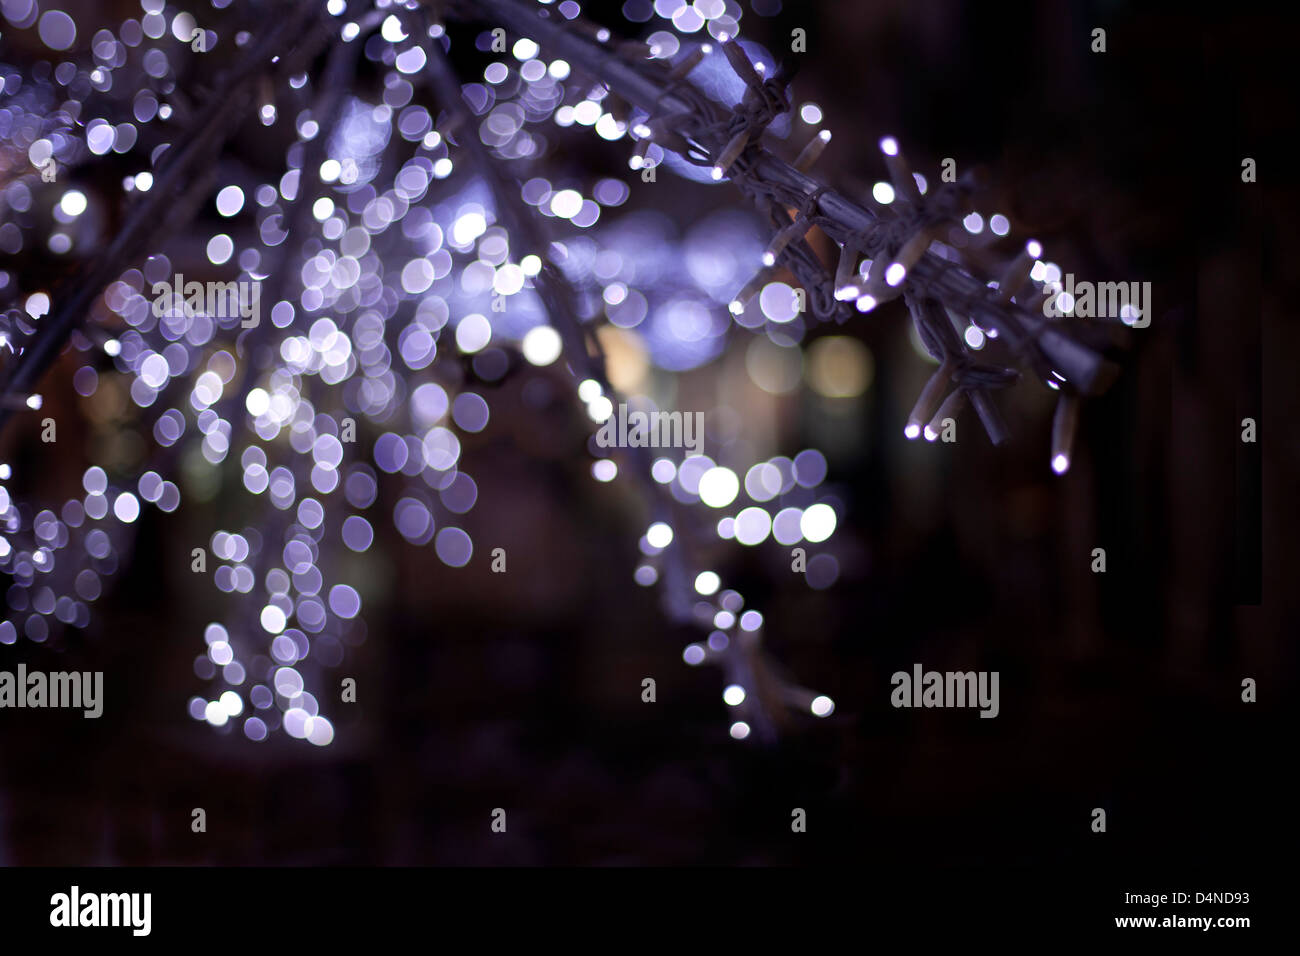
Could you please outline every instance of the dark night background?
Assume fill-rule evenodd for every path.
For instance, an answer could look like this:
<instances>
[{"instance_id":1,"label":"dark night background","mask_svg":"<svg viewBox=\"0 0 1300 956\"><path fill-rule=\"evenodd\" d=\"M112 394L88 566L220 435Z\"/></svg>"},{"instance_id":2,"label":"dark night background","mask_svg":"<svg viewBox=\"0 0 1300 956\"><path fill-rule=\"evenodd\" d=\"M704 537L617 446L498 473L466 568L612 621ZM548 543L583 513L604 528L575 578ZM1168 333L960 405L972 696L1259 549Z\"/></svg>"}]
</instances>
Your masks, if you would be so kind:
<instances>
[{"instance_id":1,"label":"dark night background","mask_svg":"<svg viewBox=\"0 0 1300 956\"><path fill-rule=\"evenodd\" d=\"M791 722L775 748L729 739L719 672L682 664L681 647L698 634L668 625L654 593L631 582L643 513L625 483L593 484L582 413L557 369L523 371L494 390L492 426L464 443L481 497L467 524L477 546L470 566L452 570L388 530L368 559L387 596L367 604L367 637L337 672L358 679L358 704L333 706L338 738L324 750L280 737L258 745L185 716L203 623L217 618L215 594L193 588L187 555L217 519L185 505L171 517L146 508L134 563L100 603L101 632L15 650L31 669L104 669L107 709L98 722L59 712L0 714L0 864L827 864L879 869L894 861L952 864L1217 863L1241 873L1283 843L1281 773L1296 751L1280 727L1296 692L1295 490L1300 464L1293 357L1300 342L1283 306L1296 298L1295 180L1278 131L1294 86L1292 30L1250 6L1067 2L962 4L950 0L793 3L766 21L745 4L744 35L779 52L794 26L809 32L794 91L821 104L835 138L817 168L829 182L859 191L880 175L876 140L896 134L916 169L931 174L945 155L987 166L992 190L980 207L1001 210L1077 277L1151 280L1156 318L1131 334L1117 385L1085 406L1072 472L1058 479L1047 468L1052 404L1032 382L998 396L1014 432L1010 445L994 450L968 417L956 446L907 444L902 422L929 370L908 344L906 311L897 303L847 325L876 356L875 385L847 409L799 392L780 410L777 451L822 447L848 514L833 540L842 574L830 591L811 591L778 546L718 550L718 570L767 615L766 647L802 683L836 700L832 718ZM893 710L888 676L917 662L936 670L1000 670L1001 714L993 721L964 710ZM664 177L652 187L630 178L633 198L688 222L704 208L743 204L737 193ZM61 439L47 476L51 498L77 482L85 438ZM588 138L567 160L619 173L627 146ZM38 426L22 418L0 438L0 459L29 455ZM708 402L716 363L686 375L683 390ZM535 378L551 382L555 398L539 410L520 397ZM590 18L632 32L614 4L591 4ZM500 545L511 555L508 575L489 573L489 551ZM104 25L120 22L134 4L102 2ZM1244 416L1260 422L1260 444L1239 442ZM492 807L508 810L508 835L488 831ZM190 808L207 809L208 833L190 833ZM1092 27L1106 28L1108 53L1088 52ZM791 808L808 810L808 833L790 833ZM1106 548L1108 573L1090 573L1092 548ZM1108 832L1090 832L1091 808L1106 808ZM1241 183L1244 156L1258 160L1258 183ZM658 703L641 703L642 678L658 681ZM1258 703L1241 702L1242 678L1258 681ZM265 176L283 152L265 149Z\"/></svg>"}]
</instances>

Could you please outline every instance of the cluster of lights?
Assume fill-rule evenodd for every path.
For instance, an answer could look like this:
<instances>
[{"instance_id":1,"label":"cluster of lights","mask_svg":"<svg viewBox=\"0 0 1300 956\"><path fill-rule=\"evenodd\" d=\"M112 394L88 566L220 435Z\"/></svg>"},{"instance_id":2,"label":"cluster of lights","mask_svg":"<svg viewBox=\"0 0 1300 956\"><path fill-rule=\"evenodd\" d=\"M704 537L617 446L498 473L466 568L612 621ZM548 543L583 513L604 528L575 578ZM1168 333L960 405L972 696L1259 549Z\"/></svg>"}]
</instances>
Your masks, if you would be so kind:
<instances>
[{"instance_id":1,"label":"cluster of lights","mask_svg":"<svg viewBox=\"0 0 1300 956\"><path fill-rule=\"evenodd\" d=\"M552 366L563 354L561 336L544 323L531 283L543 266L537 255L511 257L510 238L473 178L457 177L455 194L432 197L429 189L459 172L459 155L412 95L428 63L424 46L390 15L365 53L387 67L382 104L348 96L339 129L324 130L310 112L284 109L294 98L310 107L315 87L308 75L291 77L284 97L254 107L263 126L291 122L302 144L329 134L328 156L318 169L301 169L302 146L290 151L284 176L265 184L217 183L210 212L225 225L202 242L209 266L237 270L238 282L272 284L276 268L295 270L284 299L261 303L276 357L270 368L250 369L235 342L242 330L237 316L154 309L152 288L179 270L161 252L119 276L102 297L105 310L76 342L84 363L72 378L93 421L123 399L103 365L113 366L155 447L185 449L174 482L150 467L147 446L85 471L85 495L33 514L9 497L10 466L0 468L0 568L14 579L0 641L47 640L60 625L86 629L105 582L131 555L133 528L149 505L170 513L186 498L212 500L233 457L242 492L265 501L272 517L257 527L215 532L207 543L211 581L229 600L229 618L208 624L194 674L217 688L189 701L191 717L262 741L277 730L321 746L333 741L334 727L309 689L310 681L364 636L361 593L335 575L334 551L366 552L375 540L373 509L383 474L407 483L389 517L398 533L455 568L470 562L474 542L455 522L476 504L477 486L462 466L462 436L485 429L491 412L484 397L463 379L418 382L448 349L469 359L475 375L490 383L505 373L504 348L516 348L532 366ZM612 329L625 330L628 362L677 370L698 366L718 353L722 328L709 318L740 265L717 257L747 225L706 221L681 243L653 241L660 225L635 214L585 238L630 192L620 179L555 183L536 176L523 185L523 200L579 233L561 243L560 267L580 289L594 288ZM139 143L173 138L174 107L167 101L197 25L190 13L166 14L164 0L141 0L142 15L95 34L87 61L64 60L53 72L55 83L124 101L125 123L82 112L75 126L52 108L51 87L15 75L6 85L5 135L26 152L34 170L116 152L137 164L121 183L124 193L150 192L163 149L142 156ZM504 159L535 160L545 148L544 123L589 128L606 140L645 136L608 110L603 89L566 88L571 69L564 60L542 61L536 43L521 38L464 91L476 112L479 138ZM776 474L771 493L750 468L753 503L724 518L739 542L829 539L836 515L828 502L783 500L810 491L808 464L791 488L784 462L755 465ZM71 254L100 242L108 197L69 185L19 178L7 185L6 202L20 215L52 201L51 252ZM671 466L674 496L726 510L742 495L739 474L710 460L658 461L655 477ZM703 30L721 41L735 35L742 12L731 0L644 4L685 36ZM34 28L54 54L73 49L79 25L64 12L7 2L2 12L15 29ZM330 188L311 202L312 252L284 263L288 211L306 185L304 175ZM720 627L755 628L756 611L741 613L715 571L693 576L696 596L717 601L709 620ZM31 332L52 307L48 291L33 290L0 321L0 347ZM0 249L20 252L36 220L0 224ZM386 187L377 180L380 155L400 142L409 156ZM595 421L608 414L609 399L584 381L578 391ZM672 529L661 523L648 529L642 548L650 556L672 543ZM204 29L208 49L249 44L249 35ZM676 54L677 37L662 29L651 38L661 57ZM619 467L608 457L592 463L593 479L615 481ZM655 293L666 274L690 277L667 297ZM129 82L126 67L146 72L156 84L142 91ZM693 268L702 249L717 261L706 271ZM802 120L819 124L820 108L807 103ZM360 26L345 22L342 39L357 40ZM786 305L773 307L787 324L795 317ZM574 19L578 5L567 1L559 12ZM494 296L511 300L508 310L492 308ZM19 278L0 271L0 289ZM121 477L145 467L134 483Z\"/></svg>"}]
</instances>

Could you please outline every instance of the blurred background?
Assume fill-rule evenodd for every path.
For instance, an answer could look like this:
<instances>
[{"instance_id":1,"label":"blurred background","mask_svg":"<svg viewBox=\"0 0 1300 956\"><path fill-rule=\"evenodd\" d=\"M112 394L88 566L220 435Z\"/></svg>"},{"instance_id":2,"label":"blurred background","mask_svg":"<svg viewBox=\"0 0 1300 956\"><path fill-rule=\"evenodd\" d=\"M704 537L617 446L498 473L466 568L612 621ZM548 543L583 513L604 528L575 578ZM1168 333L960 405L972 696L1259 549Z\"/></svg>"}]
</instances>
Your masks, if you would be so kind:
<instances>
[{"instance_id":1,"label":"blurred background","mask_svg":"<svg viewBox=\"0 0 1300 956\"><path fill-rule=\"evenodd\" d=\"M219 528L259 527L267 502L241 494L237 477L207 491L188 489L176 511L143 510L129 556L95 604L96 622L46 641L0 645L0 668L104 670L107 706L97 722L66 712L0 712L0 864L888 865L892 861L987 865L1206 860L1234 861L1277 840L1281 764L1292 749L1278 727L1295 687L1296 590L1287 586L1298 510L1288 506L1300 463L1290 362L1297 332L1281 310L1295 295L1294 179L1284 177L1277 118L1288 110L1287 32L1240 4L1190 15L1181 6L1144 3L742 0L741 35L782 57L794 27L808 31L792 100L818 109L773 147L790 158L817 128L834 132L818 174L858 196L884 177L877 140L896 135L915 169L933 178L943 157L987 168L990 184L978 207L1010 218L1012 239L1038 238L1050 259L1079 278L1152 282L1154 322L1130 334L1117 385L1085 405L1071 472L1059 478L1048 468L1053 395L1032 380L997 395L1014 440L995 450L967 411L956 444L905 442L901 427L931 368L900 301L839 326L798 325L802 351L734 326L706 352L656 350L650 328L606 328L612 375L670 408L706 410L712 435L729 435L754 461L819 449L839 520L814 583L790 570L790 549L771 540L752 548L702 535L711 566L765 615L764 646L799 683L835 699L831 717L790 721L775 746L731 739L719 672L683 664L682 647L700 632L673 625L633 575L649 513L631 481L593 482L588 419L563 368L516 361L494 378L449 352L457 383L473 382L492 405L489 427L460 439L479 505L457 519L475 543L472 560L457 568L377 519L374 545L345 566L367 609L322 693L353 676L358 702L332 705L335 740L320 749L278 733L261 742L189 717L186 703L207 686L194 667L205 625L221 618L226 597L190 570L190 552ZM758 219L736 190L660 175L645 184L626 168L628 147L577 126L551 129L555 178L622 179L630 188L607 228L631 221L641 254L686 269L713 247L760 250ZM57 502L76 493L85 468L109 458L125 473L144 461L150 432L107 372L86 398L71 383L83 360L67 355L41 381L44 409L12 418L0 439L28 498ZM919 662L931 670L999 670L1002 712L992 721L963 710L893 710L888 677ZM277 182L290 140L251 121L226 148L251 182ZM77 170L79 189L104 196L105 221L81 257L110 241L124 164L113 154ZM210 202L166 250L174 270L199 278L218 213ZM584 15L630 38L673 26L634 1L584 4ZM82 40L140 14L138 3L62 1ZM53 285L75 264L34 245L3 252L10 273ZM25 73L47 55L33 31L4 26L0 62ZM467 83L492 57L472 48L480 27L449 24L454 61ZM355 95L382 90L382 72L361 63ZM380 481L377 510L391 512L402 492ZM40 443L40 417L58 419L58 444ZM1257 447L1239 442L1245 416L1261 423ZM1092 807L1107 809L1108 833L1090 833ZM790 833L792 808L808 810L808 833ZM507 809L508 834L489 832L494 807ZM190 832L193 807L207 809L208 833ZM490 572L493 547L508 551L508 573ZM1240 181L1244 156L1258 160L1258 183ZM719 515L698 504L689 509L706 531ZM1244 677L1259 682L1258 703L1240 701ZM1107 53L1088 50L1096 26L1107 29ZM1107 573L1091 573L1094 547L1106 548ZM641 702L643 678L657 680L657 703Z\"/></svg>"}]
</instances>

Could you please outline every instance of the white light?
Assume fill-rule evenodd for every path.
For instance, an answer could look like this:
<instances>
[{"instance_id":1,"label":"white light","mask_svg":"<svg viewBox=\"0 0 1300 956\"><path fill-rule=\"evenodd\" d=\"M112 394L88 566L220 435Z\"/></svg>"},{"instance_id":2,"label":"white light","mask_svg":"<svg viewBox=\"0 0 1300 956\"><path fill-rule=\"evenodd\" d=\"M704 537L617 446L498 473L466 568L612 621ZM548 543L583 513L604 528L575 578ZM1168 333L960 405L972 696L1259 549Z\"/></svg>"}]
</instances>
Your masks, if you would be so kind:
<instances>
[{"instance_id":1,"label":"white light","mask_svg":"<svg viewBox=\"0 0 1300 956\"><path fill-rule=\"evenodd\" d=\"M906 438L910 440L913 440L920 436L921 430L920 426L916 424L910 424L905 427L904 433Z\"/></svg>"},{"instance_id":2,"label":"white light","mask_svg":"<svg viewBox=\"0 0 1300 956\"><path fill-rule=\"evenodd\" d=\"M709 571L699 573L695 580L695 589L700 595L708 596L716 593L720 585L720 578L715 572Z\"/></svg>"},{"instance_id":3,"label":"white light","mask_svg":"<svg viewBox=\"0 0 1300 956\"><path fill-rule=\"evenodd\" d=\"M737 706L743 702L746 697L746 693L744 689L738 685L733 684L726 687L723 693L723 698L725 703L730 706Z\"/></svg>"},{"instance_id":4,"label":"white light","mask_svg":"<svg viewBox=\"0 0 1300 956\"><path fill-rule=\"evenodd\" d=\"M655 461L652 466L651 473L655 481L661 484L668 484L673 480L677 473L677 469L676 465L672 460L665 458L660 458Z\"/></svg>"},{"instance_id":5,"label":"white light","mask_svg":"<svg viewBox=\"0 0 1300 956\"><path fill-rule=\"evenodd\" d=\"M834 704L830 697L822 695L817 697L812 701L810 709L815 716L824 717L832 713L834 709Z\"/></svg>"},{"instance_id":6,"label":"white light","mask_svg":"<svg viewBox=\"0 0 1300 956\"><path fill-rule=\"evenodd\" d=\"M572 115L575 122L584 126L592 126L596 124L602 115L602 109L599 102L592 100L584 100L573 107Z\"/></svg>"},{"instance_id":7,"label":"white light","mask_svg":"<svg viewBox=\"0 0 1300 956\"><path fill-rule=\"evenodd\" d=\"M232 717L237 716L243 711L243 702L239 695L233 691L226 691L219 697L219 704L228 716Z\"/></svg>"},{"instance_id":8,"label":"white light","mask_svg":"<svg viewBox=\"0 0 1300 956\"><path fill-rule=\"evenodd\" d=\"M621 138L626 128L625 124L611 113L606 112L601 115L595 125L596 133L607 141L615 141Z\"/></svg>"},{"instance_id":9,"label":"white light","mask_svg":"<svg viewBox=\"0 0 1300 956\"><path fill-rule=\"evenodd\" d=\"M1038 259L1043 255L1043 248L1041 244L1035 240L1030 239L1026 246L1026 250L1031 258Z\"/></svg>"},{"instance_id":10,"label":"white light","mask_svg":"<svg viewBox=\"0 0 1300 956\"><path fill-rule=\"evenodd\" d=\"M206 246L206 253L210 262L216 265L221 265L228 261L233 253L234 247L232 238L222 232L211 237Z\"/></svg>"},{"instance_id":11,"label":"white light","mask_svg":"<svg viewBox=\"0 0 1300 956\"><path fill-rule=\"evenodd\" d=\"M767 511L757 506L743 509L736 517L735 530L736 540L743 545L754 546L764 542L771 530L771 518Z\"/></svg>"},{"instance_id":12,"label":"white light","mask_svg":"<svg viewBox=\"0 0 1300 956\"><path fill-rule=\"evenodd\" d=\"M742 740L748 737L750 732L750 728L748 724L742 721L737 721L731 725L730 732L731 737L737 740Z\"/></svg>"},{"instance_id":13,"label":"white light","mask_svg":"<svg viewBox=\"0 0 1300 956\"><path fill-rule=\"evenodd\" d=\"M864 313L873 309L877 305L877 301L872 295L864 295L857 300L856 305L857 310Z\"/></svg>"},{"instance_id":14,"label":"white light","mask_svg":"<svg viewBox=\"0 0 1300 956\"><path fill-rule=\"evenodd\" d=\"M970 212L963 220L963 226L970 234L978 234L983 230L984 224L983 217L977 212Z\"/></svg>"},{"instance_id":15,"label":"white light","mask_svg":"<svg viewBox=\"0 0 1300 956\"><path fill-rule=\"evenodd\" d=\"M114 515L121 521L125 523L132 523L138 518L140 511L139 503L135 496L127 491L117 497L114 503Z\"/></svg>"},{"instance_id":16,"label":"white light","mask_svg":"<svg viewBox=\"0 0 1300 956\"><path fill-rule=\"evenodd\" d=\"M205 707L205 718L211 725L219 727L224 725L229 720L229 715L219 701L208 701Z\"/></svg>"},{"instance_id":17,"label":"white light","mask_svg":"<svg viewBox=\"0 0 1300 956\"><path fill-rule=\"evenodd\" d=\"M287 622L284 612L279 608L273 605L267 605L262 610L260 616L260 623L264 630L271 634L278 634L283 631Z\"/></svg>"},{"instance_id":18,"label":"white light","mask_svg":"<svg viewBox=\"0 0 1300 956\"><path fill-rule=\"evenodd\" d=\"M475 313L463 317L456 327L455 336L458 348L464 353L475 353L487 346L491 339L492 331L490 322L483 315Z\"/></svg>"},{"instance_id":19,"label":"white light","mask_svg":"<svg viewBox=\"0 0 1300 956\"><path fill-rule=\"evenodd\" d=\"M1052 468L1056 474L1063 474L1069 469L1070 463L1069 457L1064 454L1057 454L1052 461Z\"/></svg>"},{"instance_id":20,"label":"white light","mask_svg":"<svg viewBox=\"0 0 1300 956\"><path fill-rule=\"evenodd\" d=\"M402 26L400 19L394 15L390 15L385 19L381 28L381 34L384 39L391 43L395 43L406 39L407 35Z\"/></svg>"},{"instance_id":21,"label":"white light","mask_svg":"<svg viewBox=\"0 0 1300 956\"><path fill-rule=\"evenodd\" d=\"M263 389L259 387L251 390L246 398L245 403L248 412L255 417L259 417L269 411L270 405L270 395Z\"/></svg>"},{"instance_id":22,"label":"white light","mask_svg":"<svg viewBox=\"0 0 1300 956\"><path fill-rule=\"evenodd\" d=\"M716 465L704 473L700 478L698 492L703 503L713 508L724 508L734 501L738 493L740 485L737 475L730 469Z\"/></svg>"},{"instance_id":23,"label":"white light","mask_svg":"<svg viewBox=\"0 0 1300 956\"><path fill-rule=\"evenodd\" d=\"M906 267L901 263L895 262L890 264L885 273L885 281L890 287L895 287L902 283L906 275L907 271Z\"/></svg>"},{"instance_id":24,"label":"white light","mask_svg":"<svg viewBox=\"0 0 1300 956\"><path fill-rule=\"evenodd\" d=\"M646 533L646 537L649 544L658 549L666 548L670 544L673 539L673 530L669 525L663 522L656 522L649 527Z\"/></svg>"},{"instance_id":25,"label":"white light","mask_svg":"<svg viewBox=\"0 0 1300 956\"><path fill-rule=\"evenodd\" d=\"M873 196L876 201L883 205L891 204L895 198L895 192L893 188L889 183L881 181L874 184L872 191Z\"/></svg>"},{"instance_id":26,"label":"white light","mask_svg":"<svg viewBox=\"0 0 1300 956\"><path fill-rule=\"evenodd\" d=\"M243 207L245 199L242 189L236 185L229 185L219 191L216 198L216 206L219 214L226 218L236 215Z\"/></svg>"},{"instance_id":27,"label":"white light","mask_svg":"<svg viewBox=\"0 0 1300 956\"><path fill-rule=\"evenodd\" d=\"M315 746L326 746L333 741L334 733L332 725L325 717L317 716L308 718L307 740Z\"/></svg>"},{"instance_id":28,"label":"white light","mask_svg":"<svg viewBox=\"0 0 1300 956\"><path fill-rule=\"evenodd\" d=\"M153 352L147 352L139 367L140 380L152 388L159 389L167 382L169 375L169 365L167 360L163 355ZM196 385L196 392L200 386L206 392L211 388L215 388L219 393L221 384L220 378L214 372L208 371L199 376Z\"/></svg>"},{"instance_id":29,"label":"white light","mask_svg":"<svg viewBox=\"0 0 1300 956\"><path fill-rule=\"evenodd\" d=\"M24 309L30 317L37 319L49 313L51 301L49 295L43 292L36 292L27 297L24 304Z\"/></svg>"},{"instance_id":30,"label":"white light","mask_svg":"<svg viewBox=\"0 0 1300 956\"><path fill-rule=\"evenodd\" d=\"M549 325L539 325L528 331L522 339L521 348L525 358L531 364L537 366L547 366L556 361L562 352L562 340L557 331Z\"/></svg>"},{"instance_id":31,"label":"white light","mask_svg":"<svg viewBox=\"0 0 1300 956\"><path fill-rule=\"evenodd\" d=\"M810 542L817 543L827 540L834 532L836 525L836 517L832 507L823 503L819 503L811 506L803 512L800 522L800 527L804 537Z\"/></svg>"},{"instance_id":32,"label":"white light","mask_svg":"<svg viewBox=\"0 0 1300 956\"><path fill-rule=\"evenodd\" d=\"M567 220L571 219L579 213L583 204L583 198L579 192L569 189L555 192L551 198L551 210L556 216Z\"/></svg>"},{"instance_id":33,"label":"white light","mask_svg":"<svg viewBox=\"0 0 1300 956\"><path fill-rule=\"evenodd\" d=\"M485 217L479 212L468 212L457 219L452 229L452 241L459 246L465 246L470 244L485 232L487 227Z\"/></svg>"},{"instance_id":34,"label":"white light","mask_svg":"<svg viewBox=\"0 0 1300 956\"><path fill-rule=\"evenodd\" d=\"M60 202L60 209L66 216L73 217L81 215L87 207L87 201L85 195L80 190L71 189L64 193Z\"/></svg>"},{"instance_id":35,"label":"white light","mask_svg":"<svg viewBox=\"0 0 1300 956\"><path fill-rule=\"evenodd\" d=\"M427 58L422 47L416 46L407 49L397 55L394 61L394 65L400 74L413 74L418 72L426 66Z\"/></svg>"},{"instance_id":36,"label":"white light","mask_svg":"<svg viewBox=\"0 0 1300 956\"><path fill-rule=\"evenodd\" d=\"M880 142L880 149L887 155L894 156L898 155L899 149L896 139L892 137L885 137Z\"/></svg>"}]
</instances>

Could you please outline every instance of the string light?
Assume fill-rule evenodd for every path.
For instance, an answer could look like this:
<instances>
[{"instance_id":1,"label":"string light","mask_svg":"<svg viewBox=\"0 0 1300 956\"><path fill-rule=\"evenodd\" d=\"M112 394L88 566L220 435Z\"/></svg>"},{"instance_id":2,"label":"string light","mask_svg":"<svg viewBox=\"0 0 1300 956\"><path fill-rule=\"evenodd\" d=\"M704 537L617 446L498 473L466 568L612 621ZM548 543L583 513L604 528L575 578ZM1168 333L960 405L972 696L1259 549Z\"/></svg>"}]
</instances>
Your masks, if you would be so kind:
<instances>
[{"instance_id":1,"label":"string light","mask_svg":"<svg viewBox=\"0 0 1300 956\"><path fill-rule=\"evenodd\" d=\"M32 164L7 190L47 190L62 226L76 219L68 250L86 256L106 239L93 231L105 205L160 211L175 203L214 210L222 229L198 238L201 297L179 280L191 260L158 244L111 279L84 333L74 383L93 423L116 418L126 402L149 451L142 464L111 451L81 474L83 493L60 501L15 502L10 465L0 468L0 569L15 581L1 635L43 641L60 628L91 628L93 606L132 555L134 532L151 507L169 515L185 501L211 502L223 467L265 521L210 531L202 549L224 613L195 636L194 673L205 692L190 695L189 716L259 742L278 732L324 747L335 739L324 680L363 635L369 592L344 558L372 551L380 523L437 558L452 576L476 557L468 519L479 493L465 461L469 438L492 426L491 383L518 364L526 375L567 375L594 428L614 416L618 384L637 361L674 374L701 367L722 353L729 323L714 322L720 301L745 328L771 322L796 345L805 323L790 303L796 287L773 281L777 263L796 271L817 214L800 209L764 249L732 216L705 220L680 242L653 235L643 220L617 212L630 191L622 182L542 174L514 189L560 240L536 245L464 170L487 174L475 151L504 162L539 159L556 135L633 136L632 170L653 170L681 130L569 77L574 56L543 62L546 43L520 36L480 83L462 85L468 108L431 113L413 94L436 71L443 32L386 9L319 31L286 21L241 42L233 31L209 30L221 54L257 63L264 37L321 35L318 49L297 51L263 90L263 68L231 71L258 121L293 142L284 166L261 182L215 183L171 172L184 159L175 144L208 128L149 90L170 89L188 75L189 40L159 32L146 56L151 83L104 82L139 38L136 19L97 33L93 50L79 54L63 28L38 34L51 56L75 71L67 90L89 88L122 123L79 122L50 82L26 84L6 105L8 123ZM683 661L730 665L757 640L765 619L693 550L695 534L666 507L698 508L702 527L738 548L832 541L838 522L834 499L819 493L827 468L819 450L754 463L668 453L653 462L610 455L592 460L590 481L655 487L634 580L663 587L681 615L712 631L706 644L689 643ZM910 288L934 236L919 229L875 259L865 283L855 276L863 235L845 237L830 296L865 313ZM684 5L718 43L697 45L672 68L654 58L670 85L724 60L754 98L772 87L770 67L735 40L739 13L722 3ZM539 302L557 281L570 284L604 311L602 330L637 330L643 353L609 351L598 375L578 366L596 350L555 325ZM743 155L762 149L759 124L709 138L696 157L711 180L747 175ZM953 370L945 363L909 417L904 434L930 437L967 395L956 387L937 410ZM27 288L22 307L0 317L0 345L8 350L55 317L49 292ZM879 142L891 180L876 197L881 204L920 206L923 192L893 136ZM129 173L118 196L67 187L66 169L111 152ZM537 28L566 24L602 55L629 57L606 28L582 20L575 5ZM764 727L754 712L759 694L729 682L723 700L749 718L730 723L739 741ZM383 82L378 97L350 89L344 64L365 56ZM1065 470L1075 419L1071 404L1054 430L1052 467ZM803 146L792 166L809 172L832 138L823 128ZM819 718L834 712L831 698L799 691L791 706ZM30 385L5 403L15 415L43 409ZM687 268L702 249L730 251L704 271ZM657 287L663 274L682 277L670 297ZM651 238L637 259L626 232ZM989 230L1005 235L1006 217L992 216ZM743 263L758 259L765 268L746 278ZM231 286L212 298L210 275ZM326 47L326 68L307 72Z\"/></svg>"}]
</instances>

